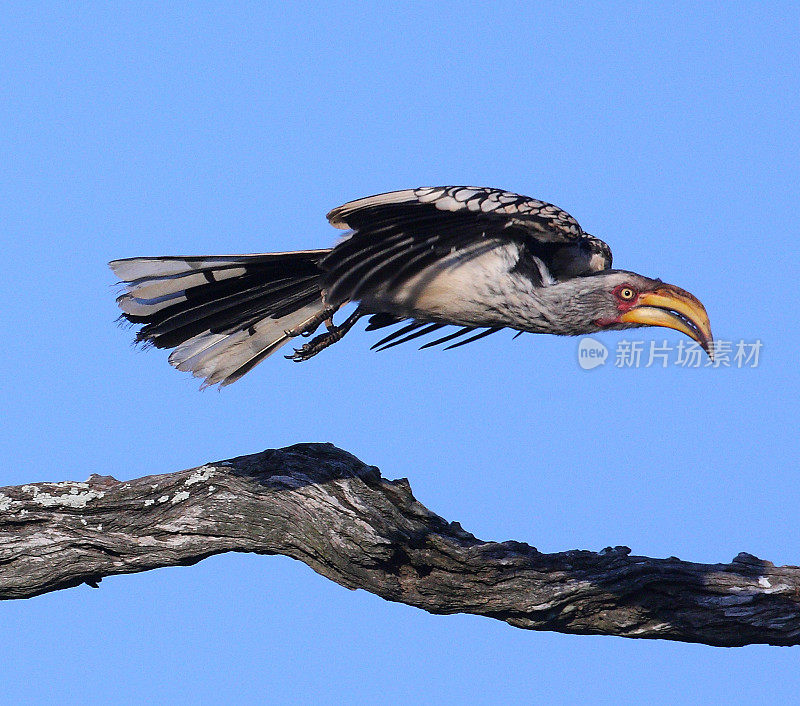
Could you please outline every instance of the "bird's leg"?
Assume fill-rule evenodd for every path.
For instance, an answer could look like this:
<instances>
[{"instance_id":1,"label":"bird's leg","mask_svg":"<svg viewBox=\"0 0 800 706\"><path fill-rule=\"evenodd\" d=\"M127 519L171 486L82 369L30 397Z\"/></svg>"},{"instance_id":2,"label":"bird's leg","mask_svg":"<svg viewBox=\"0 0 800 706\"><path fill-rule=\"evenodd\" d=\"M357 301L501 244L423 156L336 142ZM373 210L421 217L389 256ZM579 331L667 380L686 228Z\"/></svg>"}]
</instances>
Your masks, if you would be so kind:
<instances>
[{"instance_id":1,"label":"bird's leg","mask_svg":"<svg viewBox=\"0 0 800 706\"><path fill-rule=\"evenodd\" d=\"M296 362L302 362L307 360L314 356L326 348L341 340L363 314L359 307L340 325L334 325L331 318L329 324L325 322L329 330L325 333L317 336L301 347L295 350L293 354L285 357Z\"/></svg>"},{"instance_id":2,"label":"bird's leg","mask_svg":"<svg viewBox=\"0 0 800 706\"><path fill-rule=\"evenodd\" d=\"M325 309L314 316L313 318L294 328L285 330L286 335L292 337L302 336L307 337L314 333L320 324L324 322L329 331L331 330L332 318L338 307L326 307Z\"/></svg>"}]
</instances>

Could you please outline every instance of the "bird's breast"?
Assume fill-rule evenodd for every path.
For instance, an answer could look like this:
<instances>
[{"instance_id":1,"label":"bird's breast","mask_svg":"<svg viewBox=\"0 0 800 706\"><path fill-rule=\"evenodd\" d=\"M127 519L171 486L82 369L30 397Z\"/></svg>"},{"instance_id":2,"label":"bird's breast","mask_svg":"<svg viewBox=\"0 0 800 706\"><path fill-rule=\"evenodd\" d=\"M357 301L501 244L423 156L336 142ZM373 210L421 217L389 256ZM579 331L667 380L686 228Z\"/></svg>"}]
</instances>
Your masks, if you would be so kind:
<instances>
[{"instance_id":1,"label":"bird's breast","mask_svg":"<svg viewBox=\"0 0 800 706\"><path fill-rule=\"evenodd\" d=\"M391 289L377 289L362 300L362 307L369 311L390 313L405 317L470 326L519 326L520 311L530 307L532 283L510 273L519 259L518 246L512 243L501 244L485 244L470 251L454 253Z\"/></svg>"}]
</instances>

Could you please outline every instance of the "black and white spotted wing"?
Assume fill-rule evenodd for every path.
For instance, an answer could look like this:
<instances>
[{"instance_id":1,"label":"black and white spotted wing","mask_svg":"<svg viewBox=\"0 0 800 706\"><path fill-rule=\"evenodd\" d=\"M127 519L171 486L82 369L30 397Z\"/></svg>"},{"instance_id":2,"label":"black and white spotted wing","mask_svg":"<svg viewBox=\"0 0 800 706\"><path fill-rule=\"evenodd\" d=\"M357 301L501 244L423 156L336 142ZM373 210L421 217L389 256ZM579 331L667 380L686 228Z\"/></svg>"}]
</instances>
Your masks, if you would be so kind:
<instances>
[{"instance_id":1,"label":"black and white spotted wing","mask_svg":"<svg viewBox=\"0 0 800 706\"><path fill-rule=\"evenodd\" d=\"M329 301L356 300L377 286L391 287L416 274L449 253L474 252L483 241L489 247L511 240L525 244L527 250L548 264L560 251L585 241L601 242L584 233L577 221L566 212L551 204L502 190L480 187L448 186L411 189L362 198L334 209L328 214L328 221L337 228L352 229L353 234L333 249L322 264L325 270Z\"/></svg>"}]
</instances>

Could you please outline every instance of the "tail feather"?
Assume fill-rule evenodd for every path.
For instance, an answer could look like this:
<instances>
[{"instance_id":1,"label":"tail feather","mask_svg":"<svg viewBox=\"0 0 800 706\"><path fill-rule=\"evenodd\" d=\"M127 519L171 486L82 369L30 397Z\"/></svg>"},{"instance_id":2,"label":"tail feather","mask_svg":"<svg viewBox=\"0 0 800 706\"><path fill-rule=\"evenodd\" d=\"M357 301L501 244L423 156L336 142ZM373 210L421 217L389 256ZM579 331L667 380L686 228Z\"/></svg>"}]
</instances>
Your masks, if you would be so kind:
<instances>
[{"instance_id":1,"label":"tail feather","mask_svg":"<svg viewBox=\"0 0 800 706\"><path fill-rule=\"evenodd\" d=\"M267 318L246 330L241 330L228 334L204 333L177 347L170 356L170 363L180 370L193 372L194 376L206 378L203 386L218 384L225 386L234 382L291 339L287 331L314 320L323 307L319 304L312 304L280 319Z\"/></svg>"},{"instance_id":2,"label":"tail feather","mask_svg":"<svg viewBox=\"0 0 800 706\"><path fill-rule=\"evenodd\" d=\"M205 379L204 385L226 385L238 379L289 340L288 331L314 331L325 306L322 300L320 260L330 251L316 250L274 254L208 257L132 258L110 262L111 268L127 287L118 299L123 318L142 326L135 340L163 348L175 348L169 358L171 365Z\"/></svg>"},{"instance_id":3,"label":"tail feather","mask_svg":"<svg viewBox=\"0 0 800 706\"><path fill-rule=\"evenodd\" d=\"M218 290L220 299L204 300L210 293L202 292L203 298L191 293L184 301L153 313L145 318L134 316L127 317L133 322L145 324L137 335L137 340L150 342L158 348L170 348L206 330L228 333L249 326L267 316L279 318L277 307L283 307L288 301L295 302L298 293L303 293L311 300L319 298L319 289L316 276L282 283L278 286L262 282L243 281L231 283L242 287L242 291L225 294L217 288L209 287L211 296Z\"/></svg>"},{"instance_id":4,"label":"tail feather","mask_svg":"<svg viewBox=\"0 0 800 706\"><path fill-rule=\"evenodd\" d=\"M307 256L315 260L328 254L331 249L321 249L317 250L295 251L284 253L272 253L241 255L207 256L176 256L127 258L112 261L109 265L116 275L124 282L134 283L139 280L175 276L182 276L189 273L207 270L221 270L227 268L270 263L280 264L280 261L290 256Z\"/></svg>"}]
</instances>

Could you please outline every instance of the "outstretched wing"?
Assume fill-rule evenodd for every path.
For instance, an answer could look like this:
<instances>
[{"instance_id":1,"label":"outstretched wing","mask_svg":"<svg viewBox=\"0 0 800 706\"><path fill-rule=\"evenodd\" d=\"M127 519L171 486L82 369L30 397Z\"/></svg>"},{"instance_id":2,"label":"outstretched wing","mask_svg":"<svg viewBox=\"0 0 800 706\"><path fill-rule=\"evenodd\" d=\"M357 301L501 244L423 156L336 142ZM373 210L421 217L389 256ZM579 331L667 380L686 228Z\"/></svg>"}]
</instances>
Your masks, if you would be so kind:
<instances>
[{"instance_id":1,"label":"outstretched wing","mask_svg":"<svg viewBox=\"0 0 800 706\"><path fill-rule=\"evenodd\" d=\"M596 261L590 267L574 267L572 261L581 248L600 241L586 234L572 216L552 204L502 190L482 187L447 186L410 189L363 198L333 209L327 219L337 228L352 229L353 234L332 250L321 265L327 272L326 281L329 300L359 299L363 294L378 286L392 286L416 274L445 256L462 252L467 256L482 251L481 244L489 248L511 241L522 243L529 254L538 258L549 268L562 269L571 276L610 266L610 250L607 264Z\"/></svg>"}]
</instances>

